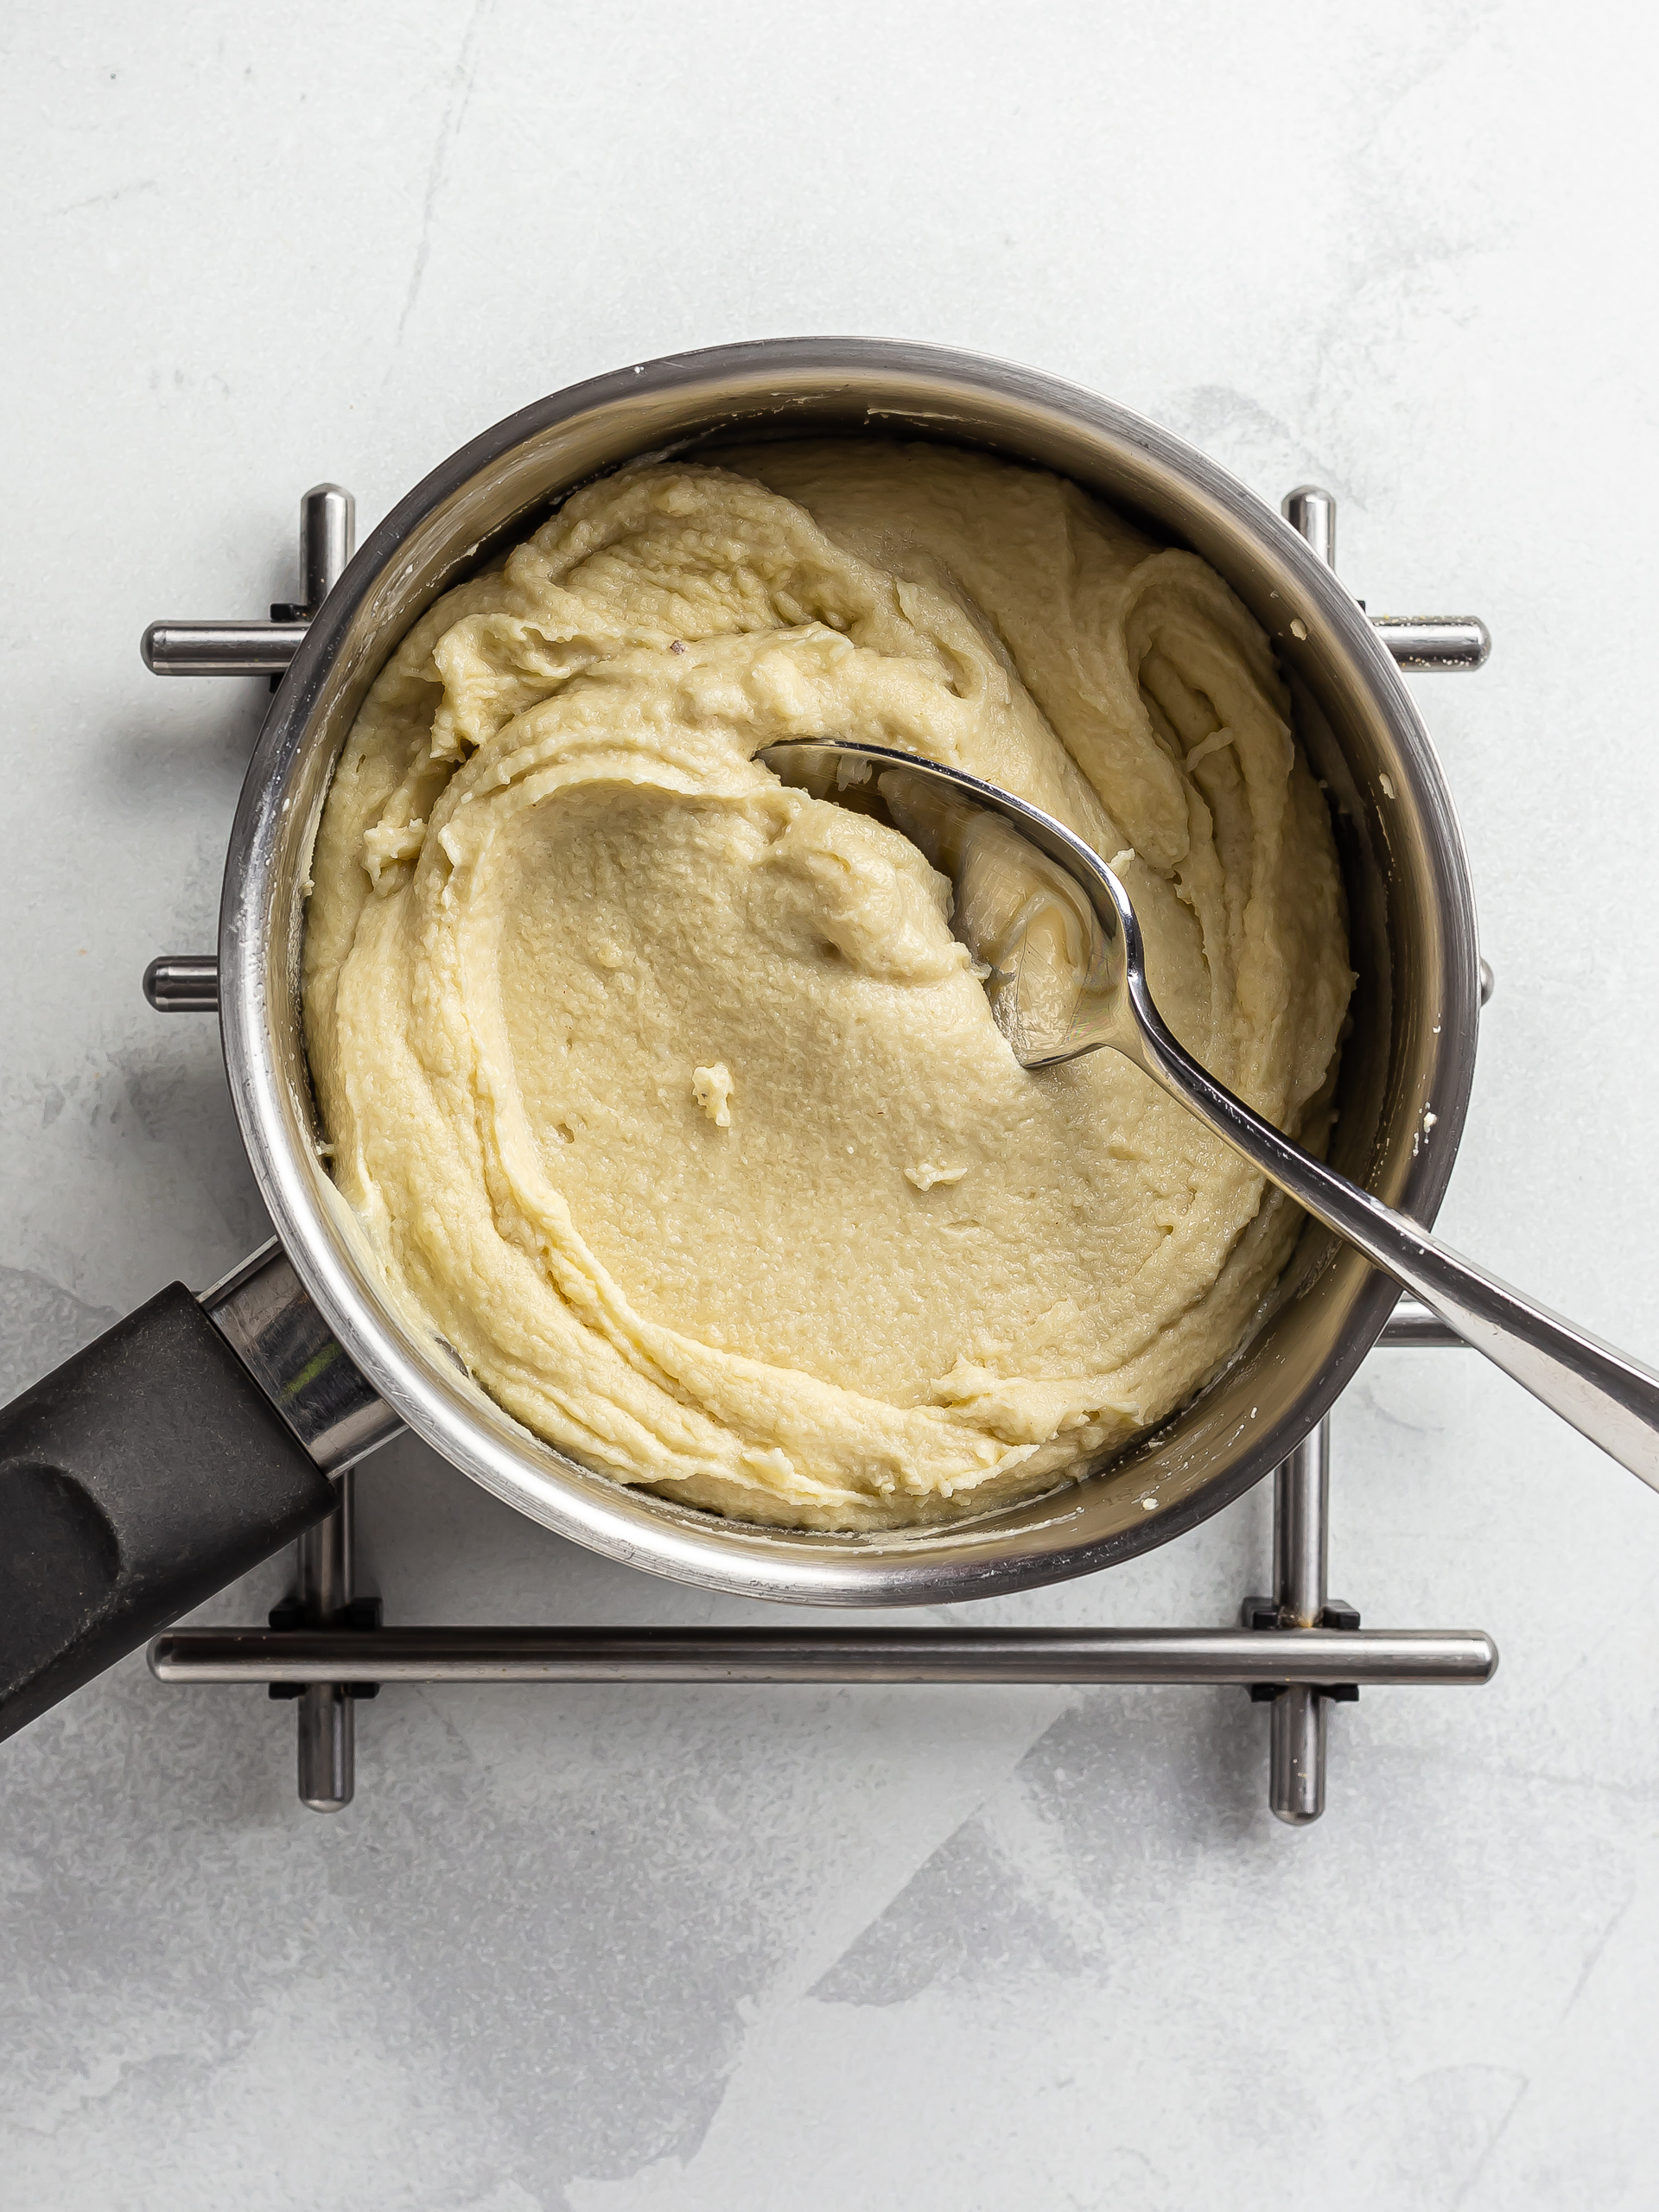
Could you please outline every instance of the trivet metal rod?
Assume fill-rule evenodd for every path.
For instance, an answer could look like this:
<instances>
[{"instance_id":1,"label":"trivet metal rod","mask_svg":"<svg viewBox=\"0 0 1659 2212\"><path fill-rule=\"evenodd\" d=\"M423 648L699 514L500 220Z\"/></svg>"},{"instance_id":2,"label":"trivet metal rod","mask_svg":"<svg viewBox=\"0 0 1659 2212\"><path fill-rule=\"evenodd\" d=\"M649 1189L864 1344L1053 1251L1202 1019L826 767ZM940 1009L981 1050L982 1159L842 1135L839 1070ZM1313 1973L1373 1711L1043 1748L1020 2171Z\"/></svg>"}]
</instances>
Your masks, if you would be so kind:
<instances>
[{"instance_id":1,"label":"trivet metal rod","mask_svg":"<svg viewBox=\"0 0 1659 2212\"><path fill-rule=\"evenodd\" d=\"M300 540L302 611L307 619L315 615L350 561L353 549L355 512L353 495L335 484L315 486L302 497Z\"/></svg>"},{"instance_id":2,"label":"trivet metal rod","mask_svg":"<svg viewBox=\"0 0 1659 2212\"><path fill-rule=\"evenodd\" d=\"M1322 487L1304 484L1286 495L1281 502L1281 512L1293 528L1303 537L1319 561L1334 570L1336 565L1336 528L1337 502L1333 495Z\"/></svg>"},{"instance_id":3,"label":"trivet metal rod","mask_svg":"<svg viewBox=\"0 0 1659 2212\"><path fill-rule=\"evenodd\" d=\"M148 1003L157 1012L218 1012L219 1002L219 959L216 954L163 955L152 961L143 974L143 987Z\"/></svg>"},{"instance_id":4,"label":"trivet metal rod","mask_svg":"<svg viewBox=\"0 0 1659 2212\"><path fill-rule=\"evenodd\" d=\"M289 668L306 635L308 620L229 620L162 621L149 626L140 644L146 666L155 674L173 677L280 676Z\"/></svg>"},{"instance_id":5,"label":"trivet metal rod","mask_svg":"<svg viewBox=\"0 0 1659 2212\"><path fill-rule=\"evenodd\" d=\"M1471 672L1483 667L1491 653L1491 637L1484 623L1475 617L1407 617L1369 616L1372 627L1399 667L1408 672Z\"/></svg>"},{"instance_id":6,"label":"trivet metal rod","mask_svg":"<svg viewBox=\"0 0 1659 2212\"><path fill-rule=\"evenodd\" d=\"M1377 1631L1119 1629L1109 1630L686 1630L403 1627L358 1631L188 1629L166 1632L152 1643L149 1663L159 1681L206 1684L327 1681L532 1683L654 1681L782 1683L794 1681L1096 1683L1218 1685L1333 1683L1477 1685L1491 1681L1498 1662L1495 1644L1483 1631Z\"/></svg>"},{"instance_id":7,"label":"trivet metal rod","mask_svg":"<svg viewBox=\"0 0 1659 2212\"><path fill-rule=\"evenodd\" d=\"M183 677L281 675L296 655L308 626L306 621L158 621L146 630L140 647L146 664L156 675ZM1491 638L1484 623L1473 617L1370 617L1371 625L1398 664L1410 672L1471 672L1484 665L1491 652Z\"/></svg>"},{"instance_id":8,"label":"trivet metal rod","mask_svg":"<svg viewBox=\"0 0 1659 2212\"><path fill-rule=\"evenodd\" d=\"M318 1811L338 1811L350 1802L354 1792L354 1705L339 1677L308 1677L298 1703L298 1794L307 1807ZM354 1567L353 1473L349 1468L338 1478L340 1506L326 1521L308 1529L298 1539L298 1600L307 1623L324 1633L345 1614L352 1598Z\"/></svg>"},{"instance_id":9,"label":"trivet metal rod","mask_svg":"<svg viewBox=\"0 0 1659 2212\"><path fill-rule=\"evenodd\" d=\"M1327 1598L1329 1456L1329 1416L1276 1470L1274 1526L1274 1597L1282 1630L1311 1630L1321 1621ZM1276 1816L1294 1826L1319 1819L1325 1805L1326 1700L1315 1689L1298 1684L1287 1688L1271 1704L1269 1806ZM1339 1632L1339 1640L1351 1640L1352 1632Z\"/></svg>"}]
</instances>

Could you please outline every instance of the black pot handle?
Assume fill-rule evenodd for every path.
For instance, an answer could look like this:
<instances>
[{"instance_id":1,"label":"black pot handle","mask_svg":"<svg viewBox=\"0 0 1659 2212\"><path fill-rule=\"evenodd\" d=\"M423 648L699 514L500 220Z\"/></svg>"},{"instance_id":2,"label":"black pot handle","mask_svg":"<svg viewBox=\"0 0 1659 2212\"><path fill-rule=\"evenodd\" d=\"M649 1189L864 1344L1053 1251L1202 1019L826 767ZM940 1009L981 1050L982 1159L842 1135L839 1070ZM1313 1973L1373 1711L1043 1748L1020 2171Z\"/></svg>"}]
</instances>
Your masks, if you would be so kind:
<instances>
[{"instance_id":1,"label":"black pot handle","mask_svg":"<svg viewBox=\"0 0 1659 2212\"><path fill-rule=\"evenodd\" d=\"M337 1502L334 1484L191 1291L176 1282L0 1412L0 1738L13 1733L153 1634L328 1515Z\"/></svg>"}]
</instances>

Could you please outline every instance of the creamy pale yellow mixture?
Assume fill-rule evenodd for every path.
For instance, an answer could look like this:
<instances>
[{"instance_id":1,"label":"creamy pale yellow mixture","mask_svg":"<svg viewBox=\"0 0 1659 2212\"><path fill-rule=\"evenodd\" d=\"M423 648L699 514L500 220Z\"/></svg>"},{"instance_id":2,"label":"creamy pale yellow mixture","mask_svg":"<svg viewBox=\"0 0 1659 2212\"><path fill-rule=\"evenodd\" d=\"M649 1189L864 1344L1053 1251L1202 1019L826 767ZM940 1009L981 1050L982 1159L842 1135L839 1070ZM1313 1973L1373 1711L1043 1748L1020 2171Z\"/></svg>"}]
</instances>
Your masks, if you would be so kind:
<instances>
[{"instance_id":1,"label":"creamy pale yellow mixture","mask_svg":"<svg viewBox=\"0 0 1659 2212\"><path fill-rule=\"evenodd\" d=\"M586 487L505 561L438 602L375 683L344 753L318 835L305 954L307 1039L335 1174L403 1300L414 1304L499 1403L556 1446L618 1479L755 1522L855 1529L957 1516L1036 1491L1166 1414L1236 1348L1287 1256L1301 1217L1145 1077L1109 1051L1044 1073L1020 1069L947 923L947 888L896 830L780 785L751 755L780 736L852 735L966 767L1052 810L1117 865L1142 918L1155 996L1177 1033L1217 1075L1282 1128L1321 1145L1350 977L1338 865L1323 800L1292 739L1288 701L1262 629L1203 561L1158 546L1061 480L953 449L854 442L759 447L709 465L645 464Z\"/></svg>"}]
</instances>

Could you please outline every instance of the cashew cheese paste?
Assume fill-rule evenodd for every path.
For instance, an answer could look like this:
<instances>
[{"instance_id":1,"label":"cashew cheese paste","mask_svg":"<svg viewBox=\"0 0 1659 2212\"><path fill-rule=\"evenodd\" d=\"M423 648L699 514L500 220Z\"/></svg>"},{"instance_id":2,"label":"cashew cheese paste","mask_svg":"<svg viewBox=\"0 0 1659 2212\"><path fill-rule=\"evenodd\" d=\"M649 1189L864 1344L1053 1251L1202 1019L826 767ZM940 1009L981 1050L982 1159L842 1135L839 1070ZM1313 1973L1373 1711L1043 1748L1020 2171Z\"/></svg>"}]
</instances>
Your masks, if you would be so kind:
<instances>
[{"instance_id":1,"label":"cashew cheese paste","mask_svg":"<svg viewBox=\"0 0 1659 2212\"><path fill-rule=\"evenodd\" d=\"M715 465L640 464L582 489L511 556L444 596L407 636L368 696L338 767L316 839L303 963L306 1037L334 1172L403 1306L420 1314L503 1408L564 1452L619 1480L750 1522L852 1530L960 1516L1044 1489L1166 1415L1239 1347L1288 1255L1302 1217L1141 1074L1109 1051L1039 1073L1018 1066L948 921L949 889L897 830L783 785L751 756L779 737L849 735L969 769L1058 816L1118 870L1141 917L1154 996L1178 1035L1216 1075L1281 1128L1322 1147L1351 976L1338 868L1324 800L1292 736L1289 701L1262 629L1204 561L1159 545L1055 476L940 447L827 441L734 450Z\"/></svg>"}]
</instances>

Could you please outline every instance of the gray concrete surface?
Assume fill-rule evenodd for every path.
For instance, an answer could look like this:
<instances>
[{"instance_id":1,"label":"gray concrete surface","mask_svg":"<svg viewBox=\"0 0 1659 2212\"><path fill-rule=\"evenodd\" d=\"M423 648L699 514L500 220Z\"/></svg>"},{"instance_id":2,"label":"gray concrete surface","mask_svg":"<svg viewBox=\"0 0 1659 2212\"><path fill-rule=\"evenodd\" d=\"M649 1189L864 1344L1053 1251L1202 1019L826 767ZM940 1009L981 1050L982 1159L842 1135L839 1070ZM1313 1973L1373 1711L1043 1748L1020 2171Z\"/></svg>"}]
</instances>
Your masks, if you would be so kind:
<instances>
[{"instance_id":1,"label":"gray concrete surface","mask_svg":"<svg viewBox=\"0 0 1659 2212\"><path fill-rule=\"evenodd\" d=\"M1030 360L1110 393L1193 438L1271 498L1311 477L1340 495L1342 571L1376 609L1481 612L1498 641L1486 674L1421 685L1465 819L1498 989L1445 1227L1452 1239L1624 1343L1659 1349L1653 639L1658 454L1652 17L1630 5L1128 6L391 5L62 4L4 21L4 861L0 866L0 1383L22 1385L167 1278L207 1281L261 1233L209 1023L152 1016L137 988L150 954L210 941L224 838L264 692L149 679L136 640L156 615L251 612L290 593L296 495L319 477L353 486L365 524L474 429L575 378L683 346L785 331L904 332ZM1488 1626L1505 1663L1484 1692L1379 1692L1335 1715L1328 1817L1292 1834L1265 1809L1265 1717L1235 1692L391 1691L362 1712L359 1802L331 1822L295 1802L291 1713L251 1692L165 1692L133 1661L10 1745L0 1760L0 2203L18 2212L739 2212L1051 2208L1638 2212L1659 2201L1651 2056L1659 2020L1659 1503L1469 1357L1379 1354L1338 1415L1334 1584L1376 1624ZM404 1443L362 1478L366 1550L393 1618L691 1621L742 1611L573 1551ZM1115 1576L999 1608L1010 1619L1224 1620L1263 1571L1262 1496ZM211 1610L249 1618L283 1580L273 1567Z\"/></svg>"}]
</instances>

